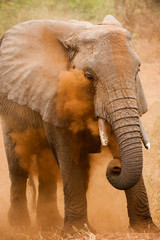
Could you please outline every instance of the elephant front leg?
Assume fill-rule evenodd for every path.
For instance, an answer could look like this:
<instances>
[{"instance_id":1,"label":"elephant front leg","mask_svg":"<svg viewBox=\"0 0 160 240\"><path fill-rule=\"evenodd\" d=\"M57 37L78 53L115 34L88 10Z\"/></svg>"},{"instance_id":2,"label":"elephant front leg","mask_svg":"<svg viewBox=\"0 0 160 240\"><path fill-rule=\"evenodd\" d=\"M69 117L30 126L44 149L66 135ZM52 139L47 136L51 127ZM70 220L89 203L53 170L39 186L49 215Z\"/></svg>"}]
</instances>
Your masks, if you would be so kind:
<instances>
[{"instance_id":1,"label":"elephant front leg","mask_svg":"<svg viewBox=\"0 0 160 240\"><path fill-rule=\"evenodd\" d=\"M79 230L84 228L84 223L88 223L87 214L87 208L86 191L85 180L83 170L77 165L73 162L72 162L69 170L62 166L61 170L62 174L63 184L64 195L65 207L64 231L65 232L70 232L74 231L74 228Z\"/></svg>"},{"instance_id":2,"label":"elephant front leg","mask_svg":"<svg viewBox=\"0 0 160 240\"><path fill-rule=\"evenodd\" d=\"M87 182L87 168L86 164L88 160L86 155L81 153L80 147L81 143L73 140L74 139L71 133L66 129L50 126L49 124L45 124L45 130L53 152L57 161L59 165L63 184L64 198L65 210L64 225L63 234L67 233L71 234L75 232L75 229L79 230L84 228L84 223L88 223L87 214L87 202L86 198ZM85 164L82 163L85 162Z\"/></svg>"},{"instance_id":3,"label":"elephant front leg","mask_svg":"<svg viewBox=\"0 0 160 240\"><path fill-rule=\"evenodd\" d=\"M86 197L87 183L88 178L87 174L87 170L84 167L82 163L82 167L79 162L76 161L76 157L71 153L75 150L71 148L68 148L67 151L63 150L58 153L58 157L59 161L61 174L62 178L64 195L65 215L64 222L64 228L62 234L65 236L66 233L75 234L76 231L84 230L85 228L85 224L89 225L88 224L87 211L87 201ZM80 161L88 161L87 157L83 158L85 159L80 159ZM77 155L79 154L77 151Z\"/></svg>"},{"instance_id":4,"label":"elephant front leg","mask_svg":"<svg viewBox=\"0 0 160 240\"><path fill-rule=\"evenodd\" d=\"M158 228L153 223L149 208L149 204L146 190L143 179L143 176L141 176L141 177L137 184L133 187L125 191L126 196L127 200L128 215L129 217L130 227L139 232L144 231L151 231L156 232L160 230Z\"/></svg>"}]
</instances>

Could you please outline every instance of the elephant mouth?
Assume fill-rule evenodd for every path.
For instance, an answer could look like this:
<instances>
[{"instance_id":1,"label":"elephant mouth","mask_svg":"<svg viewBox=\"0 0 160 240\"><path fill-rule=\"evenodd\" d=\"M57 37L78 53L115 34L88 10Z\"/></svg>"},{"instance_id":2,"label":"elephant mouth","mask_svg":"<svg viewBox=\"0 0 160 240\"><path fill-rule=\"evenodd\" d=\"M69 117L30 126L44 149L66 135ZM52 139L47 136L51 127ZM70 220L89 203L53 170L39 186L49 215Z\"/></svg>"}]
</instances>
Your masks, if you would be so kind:
<instances>
[{"instance_id":1,"label":"elephant mouth","mask_svg":"<svg viewBox=\"0 0 160 240\"><path fill-rule=\"evenodd\" d=\"M102 119L103 118L98 118L98 121L99 133L102 146L104 146L104 147L108 146L109 140L108 138L105 124L106 120ZM144 128L140 119L139 120L139 124L141 136L141 139L143 143L145 148L148 149L150 149L150 142L146 132Z\"/></svg>"}]
</instances>

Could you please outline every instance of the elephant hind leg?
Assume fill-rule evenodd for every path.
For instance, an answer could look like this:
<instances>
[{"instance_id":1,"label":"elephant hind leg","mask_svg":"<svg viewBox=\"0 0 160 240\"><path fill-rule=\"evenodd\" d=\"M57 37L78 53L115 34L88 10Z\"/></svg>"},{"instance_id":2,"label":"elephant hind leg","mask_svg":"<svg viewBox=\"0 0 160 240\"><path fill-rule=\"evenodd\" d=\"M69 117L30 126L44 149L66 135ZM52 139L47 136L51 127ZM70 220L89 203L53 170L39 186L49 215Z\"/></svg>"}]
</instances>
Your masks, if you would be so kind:
<instances>
[{"instance_id":1,"label":"elephant hind leg","mask_svg":"<svg viewBox=\"0 0 160 240\"><path fill-rule=\"evenodd\" d=\"M30 225L30 219L27 205L26 192L26 185L28 176L28 172L26 171L20 166L19 161L20 160L15 151L15 143L12 141L11 134L14 130L9 126L3 123L2 127L4 136L4 141L9 170L10 178L11 182L10 193L10 199L11 203L8 215L9 221L12 226L21 227Z\"/></svg>"},{"instance_id":2,"label":"elephant hind leg","mask_svg":"<svg viewBox=\"0 0 160 240\"><path fill-rule=\"evenodd\" d=\"M12 175L11 180L11 191L10 189L11 195L11 205L9 209L8 216L9 222L12 226L19 227L28 227L30 224L30 219L27 205L26 196L26 184L27 178L22 176L18 177L15 177L13 173Z\"/></svg>"}]
</instances>

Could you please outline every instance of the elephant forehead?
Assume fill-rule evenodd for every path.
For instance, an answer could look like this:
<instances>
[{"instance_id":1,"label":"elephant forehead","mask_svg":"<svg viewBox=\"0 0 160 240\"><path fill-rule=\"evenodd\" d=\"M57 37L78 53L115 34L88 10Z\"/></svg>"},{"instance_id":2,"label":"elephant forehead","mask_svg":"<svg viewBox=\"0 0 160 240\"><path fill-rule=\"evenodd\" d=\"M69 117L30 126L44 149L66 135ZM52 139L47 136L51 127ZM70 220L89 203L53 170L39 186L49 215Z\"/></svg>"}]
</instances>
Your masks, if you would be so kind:
<instances>
[{"instance_id":1,"label":"elephant forehead","mask_svg":"<svg viewBox=\"0 0 160 240\"><path fill-rule=\"evenodd\" d=\"M87 57L92 60L94 57L94 60L97 64L97 61L103 61L105 64L105 61L110 60L113 58L117 59L117 57L121 57L121 59L126 59L128 63L129 61L132 62L134 57L136 59L136 55L133 49L131 41L131 38L128 32L122 28L112 27L103 27L99 29L99 28L94 29L95 31L86 30L79 35L79 37L81 44L81 48L82 52L90 51L91 55L91 56Z\"/></svg>"},{"instance_id":2,"label":"elephant forehead","mask_svg":"<svg viewBox=\"0 0 160 240\"><path fill-rule=\"evenodd\" d=\"M78 40L82 40L82 41L91 43L92 42L104 41L109 40L111 39L113 41L115 38L118 41L119 38L128 39L130 35L129 34L125 29L119 27L113 26L96 25L90 28L86 29L79 34L78 39ZM111 38L112 35L112 39Z\"/></svg>"}]
</instances>

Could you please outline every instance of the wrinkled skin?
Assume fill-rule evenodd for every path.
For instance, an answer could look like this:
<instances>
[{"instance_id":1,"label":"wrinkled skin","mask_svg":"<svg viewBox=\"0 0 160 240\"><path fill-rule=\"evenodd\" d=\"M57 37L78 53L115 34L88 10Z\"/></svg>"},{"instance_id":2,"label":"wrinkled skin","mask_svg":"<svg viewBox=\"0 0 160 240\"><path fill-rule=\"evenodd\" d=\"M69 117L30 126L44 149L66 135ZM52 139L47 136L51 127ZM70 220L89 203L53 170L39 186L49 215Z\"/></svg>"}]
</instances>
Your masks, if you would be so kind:
<instances>
[{"instance_id":1,"label":"wrinkled skin","mask_svg":"<svg viewBox=\"0 0 160 240\"><path fill-rule=\"evenodd\" d=\"M84 228L84 223L88 224L86 195L89 165L88 160L88 154L99 150L100 146L99 137L98 139L89 134L87 129L78 134L73 134L68 128L64 120L58 117L55 104L56 93L58 88L57 80L59 72L73 68L83 70L85 76L89 78L94 88L93 100L94 104L94 111L93 116L105 119L109 138L109 147L113 155L113 160L107 170L107 177L111 184L118 189L125 190L131 227L139 230L148 228L148 224L154 225L150 214L147 195L142 176L142 151L139 118L147 109L142 87L138 75L140 61L132 47L130 34L112 17L108 15L102 25L93 25L87 22L73 21L69 22L47 21L32 21L20 24L7 31L1 41L0 72L0 83L1 87L0 100L0 112L2 120L3 133L11 180L11 206L9 212L9 220L12 225L29 225L30 221L27 207L26 192L26 183L28 176L28 171L20 166L20 157L15 150L15 144L11 137L14 132L24 133L28 128L41 129L45 132L46 138L60 169L63 184L65 207L64 232L72 232L74 228L80 229ZM45 182L39 175L39 193L37 209L37 220L42 227L53 226L60 223L60 216L57 208L56 197L56 176L51 172ZM52 59L59 56L58 64Z\"/></svg>"}]
</instances>

